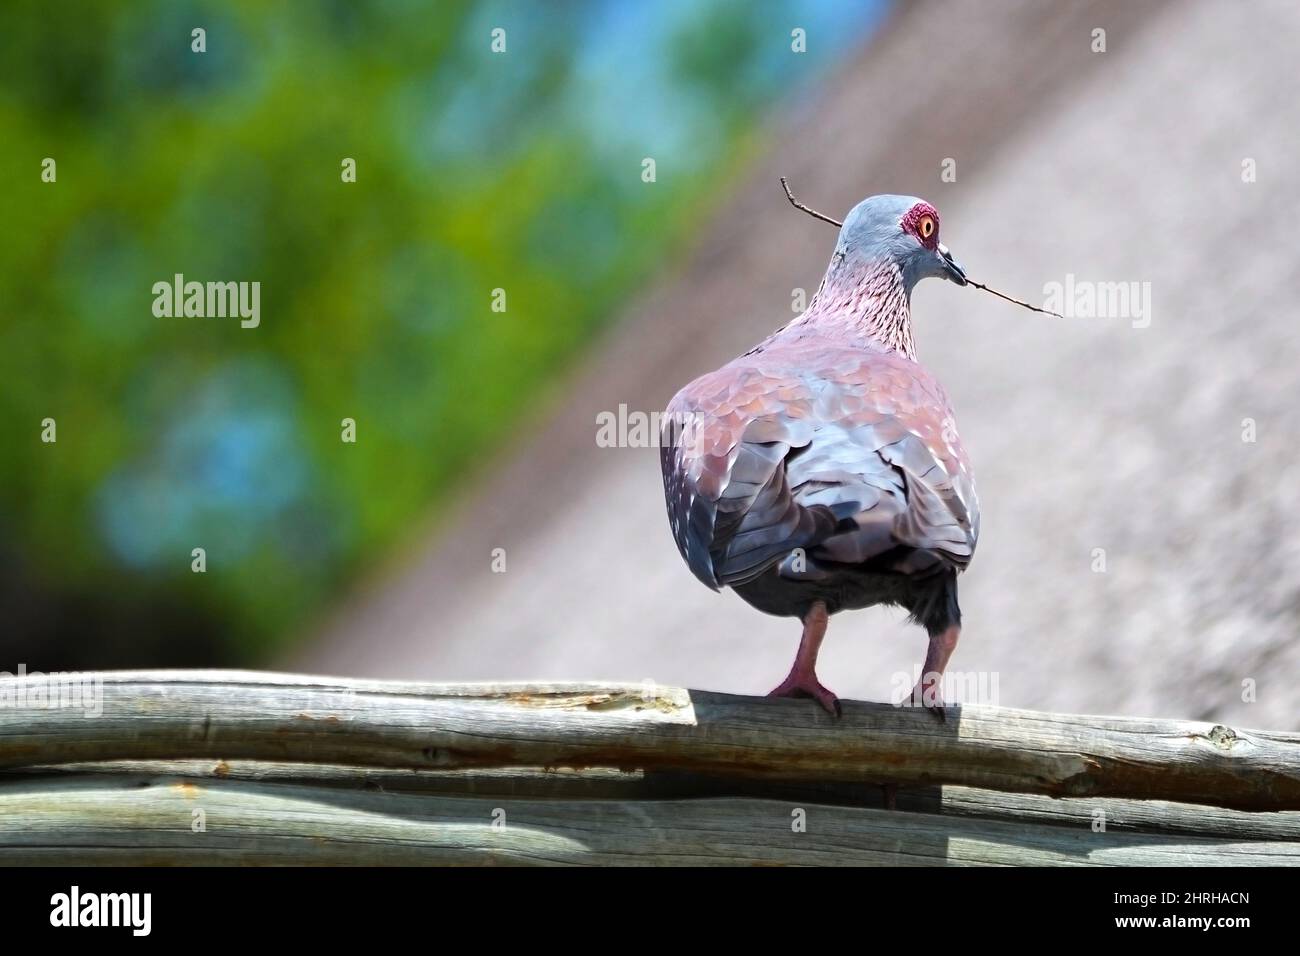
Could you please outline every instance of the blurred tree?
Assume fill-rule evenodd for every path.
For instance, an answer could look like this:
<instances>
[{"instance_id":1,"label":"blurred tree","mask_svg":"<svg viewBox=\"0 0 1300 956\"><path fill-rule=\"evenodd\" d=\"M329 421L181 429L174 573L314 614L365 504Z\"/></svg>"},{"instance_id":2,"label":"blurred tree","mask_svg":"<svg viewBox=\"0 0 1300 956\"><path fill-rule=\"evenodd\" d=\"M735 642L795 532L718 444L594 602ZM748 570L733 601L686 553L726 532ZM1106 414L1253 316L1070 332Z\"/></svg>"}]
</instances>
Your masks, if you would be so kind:
<instances>
[{"instance_id":1,"label":"blurred tree","mask_svg":"<svg viewBox=\"0 0 1300 956\"><path fill-rule=\"evenodd\" d=\"M807 82L880 17L881 5L843 2L489 3L72 3L8 2L0 13L0 152L5 229L0 238L0 595L9 624L0 636L0 656L40 667L257 661L401 536L455 482L468 480L627 294L686 239L715 182L733 176L751 130L779 91ZM260 282L261 325L244 330L235 319L154 317L152 285L178 274L195 281ZM809 53L791 52L791 27L808 30ZM191 572L192 548L206 549L207 572ZM356 420L356 444L340 441L342 419ZM41 421L57 421L57 443L41 442ZM642 158L656 159L656 183L641 181ZM56 160L56 182L41 181L44 158ZM492 52L492 30L505 29L505 52ZM506 311L492 311L493 289L505 289ZM192 50L193 29L205 30L205 53ZM355 159L356 183L343 180L344 159Z\"/></svg>"}]
</instances>

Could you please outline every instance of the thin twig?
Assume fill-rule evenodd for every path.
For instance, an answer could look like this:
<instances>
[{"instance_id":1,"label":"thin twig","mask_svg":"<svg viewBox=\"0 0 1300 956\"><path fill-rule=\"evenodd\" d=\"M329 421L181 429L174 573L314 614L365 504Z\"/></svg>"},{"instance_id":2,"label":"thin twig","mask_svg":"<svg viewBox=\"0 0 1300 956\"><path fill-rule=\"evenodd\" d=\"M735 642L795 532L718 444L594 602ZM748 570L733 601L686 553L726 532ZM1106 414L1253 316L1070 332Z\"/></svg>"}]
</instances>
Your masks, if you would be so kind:
<instances>
[{"instance_id":1,"label":"thin twig","mask_svg":"<svg viewBox=\"0 0 1300 956\"><path fill-rule=\"evenodd\" d=\"M786 178L781 176L780 181L791 204L796 208L816 218L838 227L842 227L842 222L838 221L815 210L797 201L792 192L789 186Z\"/></svg>"},{"instance_id":2,"label":"thin twig","mask_svg":"<svg viewBox=\"0 0 1300 956\"><path fill-rule=\"evenodd\" d=\"M1062 314L1034 306L1029 303L1004 294L988 286L966 277L966 284L1033 311L1059 318L1064 318ZM842 227L842 222L825 215L798 201L793 194L785 176L781 176L780 180L786 195L792 206L818 219L838 227Z\"/></svg>"},{"instance_id":3,"label":"thin twig","mask_svg":"<svg viewBox=\"0 0 1300 956\"><path fill-rule=\"evenodd\" d=\"M990 293L1012 303L1040 313L1059 318L1064 318L1064 316L1055 312L1034 306L1024 301L1011 297L967 277L966 283L976 288Z\"/></svg>"}]
</instances>

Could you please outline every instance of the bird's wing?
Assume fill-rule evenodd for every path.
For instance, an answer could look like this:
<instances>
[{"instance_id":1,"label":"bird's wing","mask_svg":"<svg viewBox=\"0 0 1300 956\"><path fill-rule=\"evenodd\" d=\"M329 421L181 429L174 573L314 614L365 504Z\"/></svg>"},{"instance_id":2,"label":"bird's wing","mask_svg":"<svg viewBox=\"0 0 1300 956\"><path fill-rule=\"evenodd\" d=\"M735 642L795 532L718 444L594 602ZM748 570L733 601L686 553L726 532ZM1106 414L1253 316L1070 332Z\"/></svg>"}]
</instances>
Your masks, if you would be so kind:
<instances>
[{"instance_id":1,"label":"bird's wing","mask_svg":"<svg viewBox=\"0 0 1300 956\"><path fill-rule=\"evenodd\" d=\"M670 522L680 550L694 574L711 587L740 584L753 579L800 547L816 562L859 564L902 545L917 551L899 571L921 570L939 561L960 569L971 559L978 531L978 514L970 473L942 391L920 367L904 358L857 351L823 357L820 367L805 356L792 356L786 364L770 353L727 366L690 384L673 399L664 422L661 461Z\"/></svg>"},{"instance_id":2,"label":"bird's wing","mask_svg":"<svg viewBox=\"0 0 1300 956\"><path fill-rule=\"evenodd\" d=\"M814 424L799 419L797 410L808 407L812 394L806 382L773 374L752 366L729 366L687 385L670 403L661 432L661 460L669 519L679 550L696 576L712 588L743 583L757 576L796 547L808 547L832 534L841 516L825 505L801 505L795 501L785 468L787 456L811 444Z\"/></svg>"},{"instance_id":3,"label":"bird's wing","mask_svg":"<svg viewBox=\"0 0 1300 956\"><path fill-rule=\"evenodd\" d=\"M831 504L839 500L857 500L859 507L849 527L842 525L810 553L816 563L862 564L903 545L914 553L899 553L890 569L903 572L926 571L940 564L961 570L971 561L978 536L978 507L970 471L945 402L934 401L932 396L914 403L912 388L894 389L873 385L866 395L836 387L824 392L825 419L807 454L791 460L786 471L798 502Z\"/></svg>"}]
</instances>

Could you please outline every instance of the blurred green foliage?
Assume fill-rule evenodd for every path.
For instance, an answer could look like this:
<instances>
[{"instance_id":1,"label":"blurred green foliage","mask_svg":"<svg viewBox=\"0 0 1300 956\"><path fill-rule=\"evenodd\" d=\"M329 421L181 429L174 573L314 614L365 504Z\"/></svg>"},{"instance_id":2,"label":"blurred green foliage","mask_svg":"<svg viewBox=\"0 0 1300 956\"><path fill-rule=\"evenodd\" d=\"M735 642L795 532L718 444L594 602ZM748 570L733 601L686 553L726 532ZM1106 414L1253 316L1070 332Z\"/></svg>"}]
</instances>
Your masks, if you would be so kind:
<instances>
[{"instance_id":1,"label":"blurred green foliage","mask_svg":"<svg viewBox=\"0 0 1300 956\"><path fill-rule=\"evenodd\" d=\"M564 369L632 291L689 241L692 228L738 175L765 110L788 88L806 83L879 17L878 5L837 2L509 3L8 2L0 14L0 166L4 231L0 243L0 545L14 652L57 627L94 637L95 625L65 607L139 606L114 625L130 632L164 626L147 611L160 598L220 636L203 658L255 663L338 594L349 578L403 538L454 483L471 481L514 429L539 411ZM154 317L151 286L178 273L192 280L261 282L261 327L243 330L236 319ZM808 29L809 53L790 53L790 26ZM207 549L207 574L190 573L191 548ZM357 444L340 442L340 421L357 420ZM58 443L39 441L44 418L57 420ZM57 183L40 181L43 158L57 161ZM492 28L506 29L506 53L491 52ZM356 159L357 183L341 182L343 158ZM192 28L206 29L206 53L191 51ZM643 183L641 160L656 159L657 182ZM490 310L494 288L506 289L507 312ZM189 662L163 650L150 664ZM12 615L30 597L43 612Z\"/></svg>"}]
</instances>

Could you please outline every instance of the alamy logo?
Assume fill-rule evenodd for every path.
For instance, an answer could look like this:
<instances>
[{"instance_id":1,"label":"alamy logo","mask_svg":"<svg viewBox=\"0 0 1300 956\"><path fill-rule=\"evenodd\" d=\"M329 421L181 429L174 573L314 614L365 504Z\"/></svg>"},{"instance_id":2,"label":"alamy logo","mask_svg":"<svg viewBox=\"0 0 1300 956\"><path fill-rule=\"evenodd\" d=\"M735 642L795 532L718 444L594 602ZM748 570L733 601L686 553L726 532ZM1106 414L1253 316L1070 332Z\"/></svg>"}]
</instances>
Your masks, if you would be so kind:
<instances>
[{"instance_id":1,"label":"alamy logo","mask_svg":"<svg viewBox=\"0 0 1300 956\"><path fill-rule=\"evenodd\" d=\"M1133 329L1146 329L1151 323L1151 282L1097 282L1077 279L1073 273L1067 273L1064 282L1049 281L1043 285L1044 308L1065 318L1113 318L1130 319Z\"/></svg>"},{"instance_id":2,"label":"alamy logo","mask_svg":"<svg viewBox=\"0 0 1300 956\"><path fill-rule=\"evenodd\" d=\"M0 708L81 709L87 717L96 718L103 714L103 678L94 673L60 672L45 674L39 671L28 671L24 663L19 663L16 674L0 670Z\"/></svg>"},{"instance_id":3,"label":"alamy logo","mask_svg":"<svg viewBox=\"0 0 1300 956\"><path fill-rule=\"evenodd\" d=\"M602 448L618 448L677 447L685 443L685 437L700 434L701 416L692 412L647 412L629 409L626 403L620 403L617 412L601 411L596 416L596 445Z\"/></svg>"},{"instance_id":4,"label":"alamy logo","mask_svg":"<svg viewBox=\"0 0 1300 956\"><path fill-rule=\"evenodd\" d=\"M51 898L50 924L55 927L131 927L135 936L149 936L151 929L151 893L81 893L77 885L73 885L69 893L56 893Z\"/></svg>"},{"instance_id":5,"label":"alamy logo","mask_svg":"<svg viewBox=\"0 0 1300 956\"><path fill-rule=\"evenodd\" d=\"M214 282L185 281L183 274L174 274L173 282L160 281L153 284L152 291L154 295L153 314L159 318L182 317L203 317L216 318L239 317L242 328L256 328L260 323L260 281Z\"/></svg>"}]
</instances>

